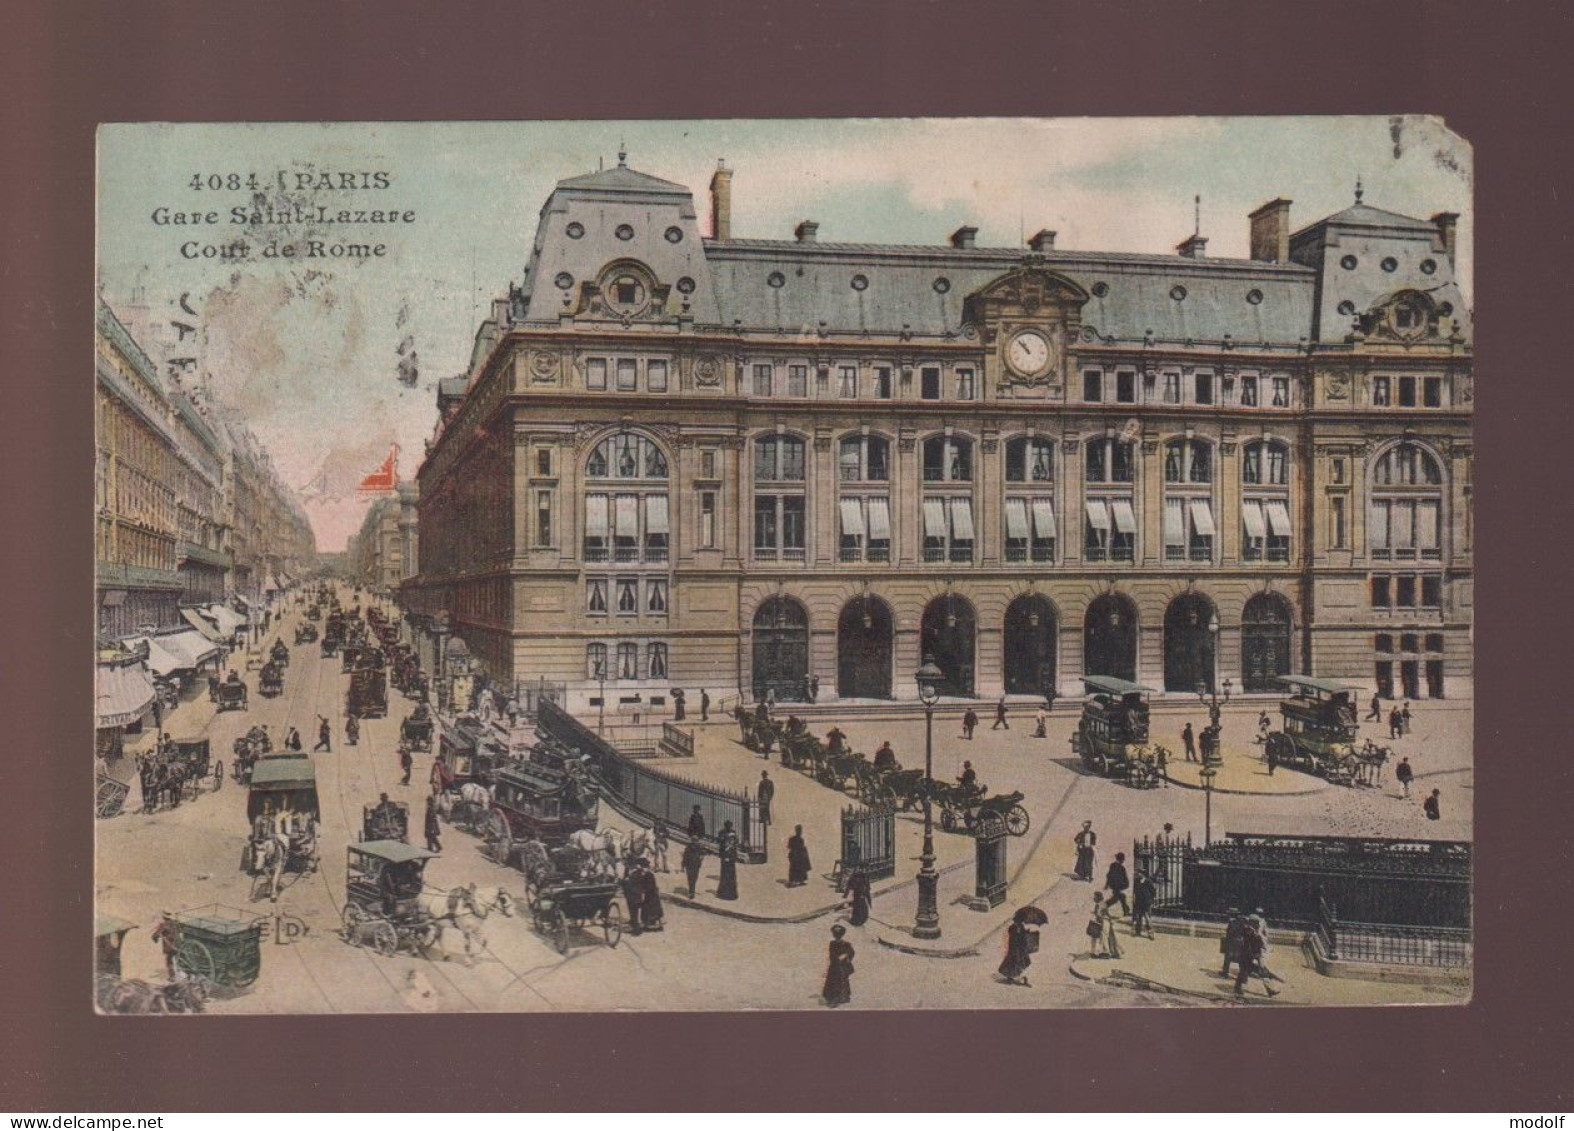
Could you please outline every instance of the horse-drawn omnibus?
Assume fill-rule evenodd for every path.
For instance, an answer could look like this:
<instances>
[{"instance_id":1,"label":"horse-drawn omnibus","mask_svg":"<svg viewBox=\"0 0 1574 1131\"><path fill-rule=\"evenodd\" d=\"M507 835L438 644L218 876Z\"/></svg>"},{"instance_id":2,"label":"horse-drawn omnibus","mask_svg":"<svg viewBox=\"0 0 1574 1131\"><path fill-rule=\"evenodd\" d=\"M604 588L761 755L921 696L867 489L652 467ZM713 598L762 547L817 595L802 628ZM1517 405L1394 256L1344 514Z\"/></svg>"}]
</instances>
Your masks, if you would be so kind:
<instances>
[{"instance_id":1,"label":"horse-drawn omnibus","mask_svg":"<svg viewBox=\"0 0 1574 1131\"><path fill-rule=\"evenodd\" d=\"M578 830L594 831L598 821L599 797L590 783L578 774L532 763L516 763L497 768L493 775L491 812L484 827L490 855L499 863L513 862L516 842L539 841L548 845L562 844Z\"/></svg>"},{"instance_id":2,"label":"horse-drawn omnibus","mask_svg":"<svg viewBox=\"0 0 1574 1131\"><path fill-rule=\"evenodd\" d=\"M462 715L456 718L442 718L438 737L438 758L442 763L448 779L456 787L472 782L490 786L495 771L511 762L506 744L474 715Z\"/></svg>"},{"instance_id":3,"label":"horse-drawn omnibus","mask_svg":"<svg viewBox=\"0 0 1574 1131\"><path fill-rule=\"evenodd\" d=\"M387 692L385 672L381 668L369 666L358 666L352 671L346 702L346 714L358 718L381 718L387 715Z\"/></svg>"},{"instance_id":4,"label":"horse-drawn omnibus","mask_svg":"<svg viewBox=\"0 0 1574 1131\"><path fill-rule=\"evenodd\" d=\"M1083 678L1088 692L1077 729L1071 739L1072 749L1086 766L1103 776L1122 778L1130 784L1142 786L1157 784L1156 750L1149 745L1149 695L1153 689L1136 683L1108 676L1090 675Z\"/></svg>"},{"instance_id":5,"label":"horse-drawn omnibus","mask_svg":"<svg viewBox=\"0 0 1574 1131\"><path fill-rule=\"evenodd\" d=\"M1354 689L1335 680L1295 675L1280 678L1293 694L1280 703L1284 730L1267 734L1265 753L1275 763L1318 775L1338 784L1376 784L1380 770L1392 752L1367 740L1361 747L1355 746L1359 730Z\"/></svg>"}]
</instances>

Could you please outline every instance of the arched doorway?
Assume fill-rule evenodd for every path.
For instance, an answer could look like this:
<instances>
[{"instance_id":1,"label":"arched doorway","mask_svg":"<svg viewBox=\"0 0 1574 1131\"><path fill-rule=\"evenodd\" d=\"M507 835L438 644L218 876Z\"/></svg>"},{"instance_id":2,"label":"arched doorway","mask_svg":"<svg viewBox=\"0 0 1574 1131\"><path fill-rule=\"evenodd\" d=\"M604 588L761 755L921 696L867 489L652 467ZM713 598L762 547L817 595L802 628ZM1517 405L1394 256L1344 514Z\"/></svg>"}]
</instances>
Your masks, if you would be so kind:
<instances>
[{"instance_id":1,"label":"arched doorway","mask_svg":"<svg viewBox=\"0 0 1574 1131\"><path fill-rule=\"evenodd\" d=\"M1055 686L1057 621L1053 608L1048 600L1040 595L1024 595L1013 601L1007 608L1004 623L1004 683L1007 694L1040 694Z\"/></svg>"},{"instance_id":2,"label":"arched doorway","mask_svg":"<svg viewBox=\"0 0 1574 1131\"><path fill-rule=\"evenodd\" d=\"M1199 594L1187 593L1174 598L1166 611L1164 623L1164 686L1166 691L1196 692L1200 685L1211 692L1214 688L1215 676L1215 653L1214 638L1209 626L1215 618L1215 610L1211 600Z\"/></svg>"},{"instance_id":3,"label":"arched doorway","mask_svg":"<svg viewBox=\"0 0 1574 1131\"><path fill-rule=\"evenodd\" d=\"M921 655L927 659L931 658L944 674L938 690L941 695L970 698L974 693L974 676L976 619L971 604L957 595L946 595L931 601L924 611L921 624Z\"/></svg>"},{"instance_id":4,"label":"arched doorway","mask_svg":"<svg viewBox=\"0 0 1574 1131\"><path fill-rule=\"evenodd\" d=\"M1270 692L1280 690L1278 678L1290 674L1291 663L1293 615L1288 601L1280 595L1266 592L1255 595L1245 603L1242 621L1242 670L1243 690L1247 692Z\"/></svg>"},{"instance_id":5,"label":"arched doorway","mask_svg":"<svg viewBox=\"0 0 1574 1131\"><path fill-rule=\"evenodd\" d=\"M793 599L778 597L765 601L756 612L753 622L752 649L752 686L755 699L763 699L772 691L778 701L802 701L805 697L805 682L808 672L808 618L803 606Z\"/></svg>"},{"instance_id":6,"label":"arched doorway","mask_svg":"<svg viewBox=\"0 0 1574 1131\"><path fill-rule=\"evenodd\" d=\"M838 624L838 695L843 698L865 698L888 699L892 696L893 623L890 611L883 601L870 597L861 597L848 601L840 613Z\"/></svg>"},{"instance_id":7,"label":"arched doorway","mask_svg":"<svg viewBox=\"0 0 1574 1131\"><path fill-rule=\"evenodd\" d=\"M1084 631L1084 674L1106 676L1132 681L1136 679L1137 641L1137 616L1135 607L1129 598L1116 594L1106 594L1095 599L1086 611Z\"/></svg>"}]
</instances>

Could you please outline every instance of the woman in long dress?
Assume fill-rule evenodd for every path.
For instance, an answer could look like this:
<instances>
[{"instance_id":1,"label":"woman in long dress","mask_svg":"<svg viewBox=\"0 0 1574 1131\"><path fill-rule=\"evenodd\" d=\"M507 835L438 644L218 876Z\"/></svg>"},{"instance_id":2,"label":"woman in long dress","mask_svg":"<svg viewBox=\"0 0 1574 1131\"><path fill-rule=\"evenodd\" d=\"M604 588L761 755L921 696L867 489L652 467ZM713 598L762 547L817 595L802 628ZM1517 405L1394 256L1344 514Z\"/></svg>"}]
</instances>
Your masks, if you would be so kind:
<instances>
[{"instance_id":1,"label":"woman in long dress","mask_svg":"<svg viewBox=\"0 0 1574 1131\"><path fill-rule=\"evenodd\" d=\"M851 1001L850 978L853 972L853 960L855 953L853 946L843 939L847 929L838 923L831 928L833 938L828 951L828 966L821 995L827 1006L834 1008Z\"/></svg>"},{"instance_id":2,"label":"woman in long dress","mask_svg":"<svg viewBox=\"0 0 1574 1131\"><path fill-rule=\"evenodd\" d=\"M1025 907L1017 912L1007 930L1005 955L998 972L1011 984L1029 985L1025 973L1032 963L1029 936L1035 934L1025 921Z\"/></svg>"},{"instance_id":3,"label":"woman in long dress","mask_svg":"<svg viewBox=\"0 0 1574 1131\"><path fill-rule=\"evenodd\" d=\"M1115 901L1112 899L1101 903L1099 913L1104 933L1103 941L1107 957L1114 959L1122 958L1122 953L1118 940L1115 927L1116 917L1112 907Z\"/></svg>"},{"instance_id":4,"label":"woman in long dress","mask_svg":"<svg viewBox=\"0 0 1574 1131\"><path fill-rule=\"evenodd\" d=\"M788 840L788 862L789 866L788 887L802 886L807 881L811 868L810 858L803 836L803 825L796 825L794 835Z\"/></svg>"},{"instance_id":5,"label":"woman in long dress","mask_svg":"<svg viewBox=\"0 0 1574 1131\"><path fill-rule=\"evenodd\" d=\"M847 880L845 889L847 901L850 907L849 922L855 926L862 926L869 918L872 896L869 878L863 870L855 869L850 874Z\"/></svg>"},{"instance_id":6,"label":"woman in long dress","mask_svg":"<svg viewBox=\"0 0 1574 1131\"><path fill-rule=\"evenodd\" d=\"M738 838L730 820L725 822L722 830L718 835L718 853L721 868L717 891L717 899L732 901L738 899L737 874L737 865L739 850Z\"/></svg>"}]
</instances>

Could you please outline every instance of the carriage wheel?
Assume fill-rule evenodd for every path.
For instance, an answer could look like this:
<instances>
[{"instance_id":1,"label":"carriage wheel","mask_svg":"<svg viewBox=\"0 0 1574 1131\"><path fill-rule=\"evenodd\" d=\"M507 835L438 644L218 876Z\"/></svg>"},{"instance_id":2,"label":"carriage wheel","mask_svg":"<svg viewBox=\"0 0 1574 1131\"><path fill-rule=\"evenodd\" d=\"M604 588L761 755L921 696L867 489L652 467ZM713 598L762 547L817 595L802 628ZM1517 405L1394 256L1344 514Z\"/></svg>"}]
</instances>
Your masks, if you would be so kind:
<instances>
[{"instance_id":1,"label":"carriage wheel","mask_svg":"<svg viewBox=\"0 0 1574 1131\"><path fill-rule=\"evenodd\" d=\"M602 923L605 939L608 946L615 948L621 939L623 931L623 918L621 908L614 902L609 902L603 914Z\"/></svg>"},{"instance_id":2,"label":"carriage wheel","mask_svg":"<svg viewBox=\"0 0 1574 1131\"><path fill-rule=\"evenodd\" d=\"M256 981L260 973L260 953L255 959L230 972L230 984L236 988L247 988Z\"/></svg>"},{"instance_id":3,"label":"carriage wheel","mask_svg":"<svg viewBox=\"0 0 1574 1131\"><path fill-rule=\"evenodd\" d=\"M555 910L553 914L552 927L556 949L562 954L567 955L569 950L569 925L566 917L561 910Z\"/></svg>"},{"instance_id":4,"label":"carriage wheel","mask_svg":"<svg viewBox=\"0 0 1574 1131\"><path fill-rule=\"evenodd\" d=\"M176 952L175 961L176 968L185 972L190 976L204 979L210 982L214 981L217 970L214 958L208 947L198 939L184 939Z\"/></svg>"},{"instance_id":5,"label":"carriage wheel","mask_svg":"<svg viewBox=\"0 0 1574 1131\"><path fill-rule=\"evenodd\" d=\"M120 810L122 802L113 783L107 781L100 784L97 791L96 802L96 815L100 818L107 818L115 816Z\"/></svg>"},{"instance_id":6,"label":"carriage wheel","mask_svg":"<svg viewBox=\"0 0 1574 1131\"><path fill-rule=\"evenodd\" d=\"M221 759L217 759L214 764L213 773L213 788L215 792L222 790L224 779L224 766Z\"/></svg>"},{"instance_id":7,"label":"carriage wheel","mask_svg":"<svg viewBox=\"0 0 1574 1131\"><path fill-rule=\"evenodd\" d=\"M1010 835L1019 837L1025 835L1029 829L1031 824L1030 816L1024 807L1020 805L1014 805L1005 813L1004 818L1007 831Z\"/></svg>"},{"instance_id":8,"label":"carriage wheel","mask_svg":"<svg viewBox=\"0 0 1574 1131\"><path fill-rule=\"evenodd\" d=\"M380 956L393 957L399 949L399 936L393 925L386 920L380 918L372 921L367 930L369 944Z\"/></svg>"},{"instance_id":9,"label":"carriage wheel","mask_svg":"<svg viewBox=\"0 0 1574 1131\"><path fill-rule=\"evenodd\" d=\"M954 832L957 826L957 821L956 814L950 808L943 808L941 814L941 826L944 832Z\"/></svg>"}]
</instances>

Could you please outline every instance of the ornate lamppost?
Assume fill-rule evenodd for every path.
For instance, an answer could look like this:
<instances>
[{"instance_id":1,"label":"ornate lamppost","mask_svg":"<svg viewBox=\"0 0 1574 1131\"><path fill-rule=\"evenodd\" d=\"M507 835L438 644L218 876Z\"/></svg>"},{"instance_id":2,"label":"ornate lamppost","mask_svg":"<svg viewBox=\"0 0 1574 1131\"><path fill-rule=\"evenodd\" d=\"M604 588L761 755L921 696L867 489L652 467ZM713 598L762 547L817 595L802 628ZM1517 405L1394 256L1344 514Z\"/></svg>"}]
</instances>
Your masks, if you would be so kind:
<instances>
[{"instance_id":1,"label":"ornate lamppost","mask_svg":"<svg viewBox=\"0 0 1574 1131\"><path fill-rule=\"evenodd\" d=\"M941 935L937 897L938 874L935 868L932 816L932 798L933 790L932 757L933 717L944 675L931 656L926 656L923 664L916 674L920 698L925 710L926 728L925 755L924 830L919 871L917 877L918 905L913 934L917 939L938 939Z\"/></svg>"},{"instance_id":2,"label":"ornate lamppost","mask_svg":"<svg viewBox=\"0 0 1574 1131\"><path fill-rule=\"evenodd\" d=\"M1227 678L1222 681L1222 698L1218 688L1210 688L1208 682L1199 681L1197 687L1198 701L1209 710L1211 741L1205 744L1204 763L1215 764L1222 761L1222 733L1221 716L1222 708L1231 698L1233 686L1231 679ZM1210 619L1207 627L1212 640L1215 667L1217 663L1219 633L1220 627L1215 613Z\"/></svg>"},{"instance_id":3,"label":"ornate lamppost","mask_svg":"<svg viewBox=\"0 0 1574 1131\"><path fill-rule=\"evenodd\" d=\"M1205 794L1205 847L1211 846L1211 800L1217 769L1211 764L1205 764L1200 771L1200 776Z\"/></svg>"}]
</instances>

